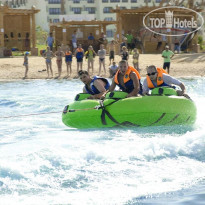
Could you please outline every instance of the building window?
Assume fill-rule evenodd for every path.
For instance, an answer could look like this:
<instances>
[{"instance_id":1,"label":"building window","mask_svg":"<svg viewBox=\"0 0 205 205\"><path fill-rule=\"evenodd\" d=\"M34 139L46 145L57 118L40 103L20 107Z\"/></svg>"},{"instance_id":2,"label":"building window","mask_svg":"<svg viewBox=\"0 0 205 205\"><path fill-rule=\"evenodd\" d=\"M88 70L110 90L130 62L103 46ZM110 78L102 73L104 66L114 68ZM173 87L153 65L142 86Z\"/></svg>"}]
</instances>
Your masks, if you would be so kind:
<instances>
[{"instance_id":1,"label":"building window","mask_svg":"<svg viewBox=\"0 0 205 205\"><path fill-rule=\"evenodd\" d=\"M131 0L131 3L137 3L137 0Z\"/></svg>"},{"instance_id":2,"label":"building window","mask_svg":"<svg viewBox=\"0 0 205 205\"><path fill-rule=\"evenodd\" d=\"M160 0L156 0L156 3L160 3L162 1Z\"/></svg>"},{"instance_id":3,"label":"building window","mask_svg":"<svg viewBox=\"0 0 205 205\"><path fill-rule=\"evenodd\" d=\"M61 9L59 8L49 8L49 14L52 15L56 15L61 14Z\"/></svg>"},{"instance_id":4,"label":"building window","mask_svg":"<svg viewBox=\"0 0 205 205\"><path fill-rule=\"evenodd\" d=\"M73 3L80 3L80 0L73 0Z\"/></svg>"},{"instance_id":5,"label":"building window","mask_svg":"<svg viewBox=\"0 0 205 205\"><path fill-rule=\"evenodd\" d=\"M102 0L102 3L108 3L108 0Z\"/></svg>"},{"instance_id":6,"label":"building window","mask_svg":"<svg viewBox=\"0 0 205 205\"><path fill-rule=\"evenodd\" d=\"M89 14L95 14L95 7L86 7L85 10L88 11Z\"/></svg>"},{"instance_id":7,"label":"building window","mask_svg":"<svg viewBox=\"0 0 205 205\"><path fill-rule=\"evenodd\" d=\"M73 7L72 10L74 13L75 14L81 14L81 8L77 7Z\"/></svg>"},{"instance_id":8,"label":"building window","mask_svg":"<svg viewBox=\"0 0 205 205\"><path fill-rule=\"evenodd\" d=\"M61 0L48 0L48 3L51 4L60 4L61 2Z\"/></svg>"},{"instance_id":9,"label":"building window","mask_svg":"<svg viewBox=\"0 0 205 205\"><path fill-rule=\"evenodd\" d=\"M103 12L104 13L111 13L112 7L104 7Z\"/></svg>"},{"instance_id":10,"label":"building window","mask_svg":"<svg viewBox=\"0 0 205 205\"><path fill-rule=\"evenodd\" d=\"M113 30L107 30L106 35L106 37L110 38L114 36L113 34Z\"/></svg>"},{"instance_id":11,"label":"building window","mask_svg":"<svg viewBox=\"0 0 205 205\"><path fill-rule=\"evenodd\" d=\"M59 19L53 19L53 23L58 23L59 21Z\"/></svg>"},{"instance_id":12,"label":"building window","mask_svg":"<svg viewBox=\"0 0 205 205\"><path fill-rule=\"evenodd\" d=\"M111 3L120 2L120 0L110 0Z\"/></svg>"},{"instance_id":13,"label":"building window","mask_svg":"<svg viewBox=\"0 0 205 205\"><path fill-rule=\"evenodd\" d=\"M122 2L128 2L128 0L122 0Z\"/></svg>"},{"instance_id":14,"label":"building window","mask_svg":"<svg viewBox=\"0 0 205 205\"><path fill-rule=\"evenodd\" d=\"M121 10L126 9L128 8L125 7L120 7Z\"/></svg>"},{"instance_id":15,"label":"building window","mask_svg":"<svg viewBox=\"0 0 205 205\"><path fill-rule=\"evenodd\" d=\"M152 1L150 0L144 0L144 3L150 3Z\"/></svg>"},{"instance_id":16,"label":"building window","mask_svg":"<svg viewBox=\"0 0 205 205\"><path fill-rule=\"evenodd\" d=\"M113 18L111 17L107 17L103 20L108 21L113 21Z\"/></svg>"},{"instance_id":17,"label":"building window","mask_svg":"<svg viewBox=\"0 0 205 205\"><path fill-rule=\"evenodd\" d=\"M94 3L94 0L87 0L87 3Z\"/></svg>"},{"instance_id":18,"label":"building window","mask_svg":"<svg viewBox=\"0 0 205 205\"><path fill-rule=\"evenodd\" d=\"M137 9L139 7L131 7L131 9Z\"/></svg>"}]
</instances>

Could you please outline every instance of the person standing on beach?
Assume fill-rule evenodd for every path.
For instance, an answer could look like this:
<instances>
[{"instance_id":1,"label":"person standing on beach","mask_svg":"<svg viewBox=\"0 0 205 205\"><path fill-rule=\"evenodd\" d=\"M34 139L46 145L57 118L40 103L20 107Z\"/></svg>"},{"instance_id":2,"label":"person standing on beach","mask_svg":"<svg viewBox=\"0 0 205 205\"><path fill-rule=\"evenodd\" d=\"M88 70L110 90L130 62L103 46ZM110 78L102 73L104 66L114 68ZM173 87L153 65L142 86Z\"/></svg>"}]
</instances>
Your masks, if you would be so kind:
<instances>
[{"instance_id":1,"label":"person standing on beach","mask_svg":"<svg viewBox=\"0 0 205 205\"><path fill-rule=\"evenodd\" d=\"M72 53L69 46L68 46L65 53L65 60L67 68L67 77L69 76L69 72L71 76L72 72ZM70 68L70 73L69 71Z\"/></svg>"},{"instance_id":2,"label":"person standing on beach","mask_svg":"<svg viewBox=\"0 0 205 205\"><path fill-rule=\"evenodd\" d=\"M109 65L112 65L110 64L114 61L115 55L115 47L116 41L114 40L112 40L109 45L109 58L110 62Z\"/></svg>"},{"instance_id":3,"label":"person standing on beach","mask_svg":"<svg viewBox=\"0 0 205 205\"><path fill-rule=\"evenodd\" d=\"M133 53L133 65L135 69L139 72L140 71L139 66L139 54L137 48L134 48Z\"/></svg>"},{"instance_id":4,"label":"person standing on beach","mask_svg":"<svg viewBox=\"0 0 205 205\"><path fill-rule=\"evenodd\" d=\"M171 59L174 55L174 54L170 49L169 51L169 46L167 45L166 44L165 49L162 53L162 56L164 59L163 69L166 70L166 68L169 75L169 73Z\"/></svg>"},{"instance_id":5,"label":"person standing on beach","mask_svg":"<svg viewBox=\"0 0 205 205\"><path fill-rule=\"evenodd\" d=\"M58 46L58 49L55 53L57 66L58 68L58 77L60 77L62 72L62 59L65 55L63 51L62 51L60 46Z\"/></svg>"},{"instance_id":6,"label":"person standing on beach","mask_svg":"<svg viewBox=\"0 0 205 205\"><path fill-rule=\"evenodd\" d=\"M49 69L51 73L52 78L53 77L52 62L53 61L51 61L54 56L53 52L51 51L49 46L48 45L47 50L43 55L43 56L46 60L47 71L48 77L49 79Z\"/></svg>"},{"instance_id":7,"label":"person standing on beach","mask_svg":"<svg viewBox=\"0 0 205 205\"><path fill-rule=\"evenodd\" d=\"M51 52L53 49L53 47L54 39L52 35L52 34L51 32L47 38L47 42L46 40L48 47L49 45Z\"/></svg>"},{"instance_id":8,"label":"person standing on beach","mask_svg":"<svg viewBox=\"0 0 205 205\"><path fill-rule=\"evenodd\" d=\"M127 47L127 39L125 37L122 39L122 43L120 45L120 54L122 51L123 46Z\"/></svg>"},{"instance_id":9,"label":"person standing on beach","mask_svg":"<svg viewBox=\"0 0 205 205\"><path fill-rule=\"evenodd\" d=\"M25 66L25 74L23 79L27 78L28 70L28 58L29 52L25 52L24 57L24 61L23 65Z\"/></svg>"},{"instance_id":10,"label":"person standing on beach","mask_svg":"<svg viewBox=\"0 0 205 205\"><path fill-rule=\"evenodd\" d=\"M77 31L74 31L72 35L72 45L74 51L77 47Z\"/></svg>"},{"instance_id":11,"label":"person standing on beach","mask_svg":"<svg viewBox=\"0 0 205 205\"><path fill-rule=\"evenodd\" d=\"M132 31L128 31L128 32L125 36L127 39L127 44L128 52L130 52L131 54L133 47L133 36L131 32Z\"/></svg>"},{"instance_id":12,"label":"person standing on beach","mask_svg":"<svg viewBox=\"0 0 205 205\"><path fill-rule=\"evenodd\" d=\"M79 44L77 49L75 51L75 56L77 60L77 74L79 71L79 67L81 71L82 69L83 61L84 53L84 49L83 49L81 44Z\"/></svg>"},{"instance_id":13,"label":"person standing on beach","mask_svg":"<svg viewBox=\"0 0 205 205\"><path fill-rule=\"evenodd\" d=\"M103 65L104 70L104 74L106 74L105 63L106 49L105 51L104 46L102 43L100 46L100 50L98 50L99 62L99 71L98 75L100 76L101 72L101 68Z\"/></svg>"},{"instance_id":14,"label":"person standing on beach","mask_svg":"<svg viewBox=\"0 0 205 205\"><path fill-rule=\"evenodd\" d=\"M156 35L157 43L156 51L161 51L162 43L162 35L158 34Z\"/></svg>"},{"instance_id":15,"label":"person standing on beach","mask_svg":"<svg viewBox=\"0 0 205 205\"><path fill-rule=\"evenodd\" d=\"M177 53L180 53L180 42L178 38L175 38L174 43L175 47L174 48L174 52L177 51Z\"/></svg>"},{"instance_id":16,"label":"person standing on beach","mask_svg":"<svg viewBox=\"0 0 205 205\"><path fill-rule=\"evenodd\" d=\"M92 33L90 33L88 37L88 45L93 45L95 40L95 39Z\"/></svg>"},{"instance_id":17,"label":"person standing on beach","mask_svg":"<svg viewBox=\"0 0 205 205\"><path fill-rule=\"evenodd\" d=\"M94 59L97 54L96 53L91 45L88 47L88 51L85 52L85 56L88 61L88 69L87 70L89 74L89 69L92 68L92 75L94 72Z\"/></svg>"},{"instance_id":18,"label":"person standing on beach","mask_svg":"<svg viewBox=\"0 0 205 205\"><path fill-rule=\"evenodd\" d=\"M122 60L124 60L128 61L129 57L129 54L126 47L124 46L123 45L121 54Z\"/></svg>"}]
</instances>

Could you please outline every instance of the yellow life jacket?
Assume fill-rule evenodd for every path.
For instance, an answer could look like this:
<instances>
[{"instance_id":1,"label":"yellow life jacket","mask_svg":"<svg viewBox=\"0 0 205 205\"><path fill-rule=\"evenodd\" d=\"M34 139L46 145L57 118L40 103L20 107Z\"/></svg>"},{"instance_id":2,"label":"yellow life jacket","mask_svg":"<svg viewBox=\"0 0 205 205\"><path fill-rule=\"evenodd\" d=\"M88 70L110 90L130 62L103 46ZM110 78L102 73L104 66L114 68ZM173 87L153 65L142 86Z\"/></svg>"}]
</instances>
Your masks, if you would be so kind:
<instances>
[{"instance_id":1,"label":"yellow life jacket","mask_svg":"<svg viewBox=\"0 0 205 205\"><path fill-rule=\"evenodd\" d=\"M164 83L163 78L163 73L169 74L165 71L165 70L161 68L157 68L157 86L159 86L163 84ZM147 74L146 80L147 78L147 82L148 88L154 88L155 87L152 82L149 76Z\"/></svg>"}]
</instances>

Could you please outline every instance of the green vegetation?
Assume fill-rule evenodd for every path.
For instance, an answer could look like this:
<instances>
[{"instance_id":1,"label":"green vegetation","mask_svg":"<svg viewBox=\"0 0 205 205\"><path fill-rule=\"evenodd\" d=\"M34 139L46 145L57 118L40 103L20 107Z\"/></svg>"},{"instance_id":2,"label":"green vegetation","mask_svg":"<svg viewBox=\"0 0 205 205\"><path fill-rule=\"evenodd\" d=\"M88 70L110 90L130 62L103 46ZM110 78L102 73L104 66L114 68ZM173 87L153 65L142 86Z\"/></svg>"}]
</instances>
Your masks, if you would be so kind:
<instances>
[{"instance_id":1,"label":"green vegetation","mask_svg":"<svg viewBox=\"0 0 205 205\"><path fill-rule=\"evenodd\" d=\"M40 26L37 26L36 29L36 40L37 44L42 45L46 45L46 41L48 34L47 32L43 30Z\"/></svg>"},{"instance_id":2,"label":"green vegetation","mask_svg":"<svg viewBox=\"0 0 205 205\"><path fill-rule=\"evenodd\" d=\"M200 46L201 51L202 50L205 49L205 46L203 41L203 37L202 36L198 36L198 43Z\"/></svg>"},{"instance_id":3,"label":"green vegetation","mask_svg":"<svg viewBox=\"0 0 205 205\"><path fill-rule=\"evenodd\" d=\"M46 41L48 34L47 32L43 30L40 26L37 26L36 29L36 41L37 45L36 46L38 49L38 56L42 55L40 53L41 50L45 50L47 46L46 45Z\"/></svg>"}]
</instances>

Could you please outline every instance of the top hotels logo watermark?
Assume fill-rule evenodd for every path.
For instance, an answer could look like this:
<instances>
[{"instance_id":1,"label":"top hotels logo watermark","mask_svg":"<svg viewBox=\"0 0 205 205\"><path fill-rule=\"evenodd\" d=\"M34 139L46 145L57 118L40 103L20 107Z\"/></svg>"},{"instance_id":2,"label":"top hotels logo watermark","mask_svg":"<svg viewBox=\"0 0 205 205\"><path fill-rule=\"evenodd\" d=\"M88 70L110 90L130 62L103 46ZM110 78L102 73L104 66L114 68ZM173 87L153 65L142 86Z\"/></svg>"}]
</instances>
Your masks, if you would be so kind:
<instances>
[{"instance_id":1,"label":"top hotels logo watermark","mask_svg":"<svg viewBox=\"0 0 205 205\"><path fill-rule=\"evenodd\" d=\"M153 10L144 16L143 20L143 24L145 27L147 29L154 33L162 35L171 36L178 36L190 34L197 31L198 30L203 26L204 22L204 20L200 13L197 12L191 9L186 8L182 7L172 6L168 6L170 7L163 7ZM173 34L172 31L172 30L177 29L182 29L186 30L186 32L178 33L174 32ZM161 32L157 31L160 29L167 29L166 32ZM160 17L155 17L158 16Z\"/></svg>"}]
</instances>

